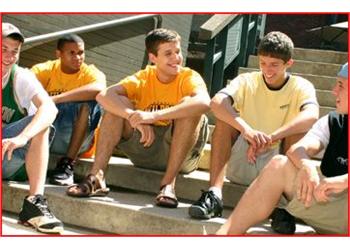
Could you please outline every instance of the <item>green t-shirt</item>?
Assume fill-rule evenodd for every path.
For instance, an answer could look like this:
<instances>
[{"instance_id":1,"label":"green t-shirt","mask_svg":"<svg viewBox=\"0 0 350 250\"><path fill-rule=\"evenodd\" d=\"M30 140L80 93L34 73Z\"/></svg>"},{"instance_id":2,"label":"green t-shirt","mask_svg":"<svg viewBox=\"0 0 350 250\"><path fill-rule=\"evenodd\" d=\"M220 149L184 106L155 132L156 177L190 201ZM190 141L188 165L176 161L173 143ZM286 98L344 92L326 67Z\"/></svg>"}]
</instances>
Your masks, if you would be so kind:
<instances>
[{"instance_id":1,"label":"green t-shirt","mask_svg":"<svg viewBox=\"0 0 350 250\"><path fill-rule=\"evenodd\" d=\"M18 99L14 90L14 76L18 65L14 65L11 70L10 76L8 81L5 87L2 91L2 121L3 125L7 125L17 121L25 117L27 114L26 110L21 107L19 103Z\"/></svg>"}]
</instances>

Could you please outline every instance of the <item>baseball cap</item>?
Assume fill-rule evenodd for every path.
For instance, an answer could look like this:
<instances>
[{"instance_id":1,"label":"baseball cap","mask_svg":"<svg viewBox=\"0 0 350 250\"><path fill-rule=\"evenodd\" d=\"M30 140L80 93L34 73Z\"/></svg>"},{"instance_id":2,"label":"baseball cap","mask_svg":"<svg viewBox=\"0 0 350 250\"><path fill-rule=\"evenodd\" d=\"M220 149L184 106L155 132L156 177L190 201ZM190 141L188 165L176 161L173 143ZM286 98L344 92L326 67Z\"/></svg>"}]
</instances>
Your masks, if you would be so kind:
<instances>
[{"instance_id":1,"label":"baseball cap","mask_svg":"<svg viewBox=\"0 0 350 250\"><path fill-rule=\"evenodd\" d=\"M17 27L12 24L8 23L2 23L2 37L9 37L11 35L17 35L21 42L23 43L24 41L24 37L23 35Z\"/></svg>"},{"instance_id":2,"label":"baseball cap","mask_svg":"<svg viewBox=\"0 0 350 250\"><path fill-rule=\"evenodd\" d=\"M348 63L345 63L341 68L337 75L337 76L345 78L348 78Z\"/></svg>"}]
</instances>

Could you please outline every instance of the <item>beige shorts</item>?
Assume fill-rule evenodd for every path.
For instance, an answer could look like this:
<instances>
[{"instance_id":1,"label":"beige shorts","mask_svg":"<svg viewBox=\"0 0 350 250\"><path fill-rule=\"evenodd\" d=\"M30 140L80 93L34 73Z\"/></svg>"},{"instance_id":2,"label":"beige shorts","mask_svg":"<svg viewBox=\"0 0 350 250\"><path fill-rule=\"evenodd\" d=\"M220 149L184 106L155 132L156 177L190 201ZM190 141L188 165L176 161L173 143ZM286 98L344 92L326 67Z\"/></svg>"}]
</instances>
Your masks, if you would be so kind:
<instances>
[{"instance_id":1,"label":"beige shorts","mask_svg":"<svg viewBox=\"0 0 350 250\"><path fill-rule=\"evenodd\" d=\"M166 171L169 153L172 137L172 133L173 125L167 126L154 126L155 139L152 145L146 148L139 142L141 135L137 129L128 140L121 140L117 147L119 149L131 160L134 165L138 167L156 170ZM193 171L198 168L198 164L209 135L208 118L203 114L201 121L201 129L196 143L185 159L181 172L184 173L188 173Z\"/></svg>"},{"instance_id":2,"label":"beige shorts","mask_svg":"<svg viewBox=\"0 0 350 250\"><path fill-rule=\"evenodd\" d=\"M288 212L297 217L301 219L306 223L314 228L318 233L323 234L348 234L348 190L347 190L339 194L334 194L329 202L325 203L318 203L313 199L311 207L307 208L299 201L297 199L295 194L294 197L289 203L286 208ZM321 179L325 178L321 173L319 167L318 169L319 175Z\"/></svg>"},{"instance_id":3,"label":"beige shorts","mask_svg":"<svg viewBox=\"0 0 350 250\"><path fill-rule=\"evenodd\" d=\"M273 156L277 155L280 152L278 147L270 149L263 154L258 156L255 164L252 164L247 161L246 153L249 145L245 139L241 136L239 136L232 148L231 152L231 156L228 162L226 172L226 177L231 181L238 184L245 185L250 185L267 163L271 160Z\"/></svg>"}]
</instances>

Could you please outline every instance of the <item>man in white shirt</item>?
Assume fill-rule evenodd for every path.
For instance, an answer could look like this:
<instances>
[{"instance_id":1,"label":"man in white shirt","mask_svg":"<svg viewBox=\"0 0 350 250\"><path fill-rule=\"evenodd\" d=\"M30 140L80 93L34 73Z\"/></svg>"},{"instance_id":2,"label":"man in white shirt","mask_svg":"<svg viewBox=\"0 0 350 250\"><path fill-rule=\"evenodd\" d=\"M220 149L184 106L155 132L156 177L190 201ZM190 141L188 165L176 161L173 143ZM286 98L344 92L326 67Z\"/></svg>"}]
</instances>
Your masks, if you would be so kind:
<instances>
[{"instance_id":1,"label":"man in white shirt","mask_svg":"<svg viewBox=\"0 0 350 250\"><path fill-rule=\"evenodd\" d=\"M19 222L28 225L32 226L41 232L48 233L63 233L63 223L57 219L50 210L46 200L43 195L48 163L49 149L49 137L50 127L56 116L57 110L54 104L33 74L28 70L20 67L16 65L24 39L22 34L17 27L9 23L2 23L2 174L2 179L10 179L20 171L25 163L26 170L29 181L29 195L25 197L22 209L19 215Z\"/></svg>"}]
</instances>

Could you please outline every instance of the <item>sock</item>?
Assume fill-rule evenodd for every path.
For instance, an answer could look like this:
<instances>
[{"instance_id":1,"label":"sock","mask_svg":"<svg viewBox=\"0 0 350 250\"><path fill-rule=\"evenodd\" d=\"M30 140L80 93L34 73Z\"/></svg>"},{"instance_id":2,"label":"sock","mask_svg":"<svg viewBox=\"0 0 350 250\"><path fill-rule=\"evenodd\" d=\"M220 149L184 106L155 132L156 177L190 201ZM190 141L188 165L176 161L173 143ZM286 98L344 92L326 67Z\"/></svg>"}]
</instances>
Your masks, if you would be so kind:
<instances>
[{"instance_id":1,"label":"sock","mask_svg":"<svg viewBox=\"0 0 350 250\"><path fill-rule=\"evenodd\" d=\"M32 196L28 196L26 199L32 203L33 203L35 196L36 195L30 195Z\"/></svg>"},{"instance_id":2,"label":"sock","mask_svg":"<svg viewBox=\"0 0 350 250\"><path fill-rule=\"evenodd\" d=\"M209 188L209 191L212 191L216 196L222 200L222 190L220 188L213 186Z\"/></svg>"}]
</instances>

